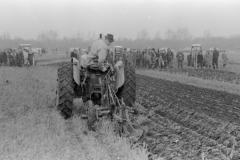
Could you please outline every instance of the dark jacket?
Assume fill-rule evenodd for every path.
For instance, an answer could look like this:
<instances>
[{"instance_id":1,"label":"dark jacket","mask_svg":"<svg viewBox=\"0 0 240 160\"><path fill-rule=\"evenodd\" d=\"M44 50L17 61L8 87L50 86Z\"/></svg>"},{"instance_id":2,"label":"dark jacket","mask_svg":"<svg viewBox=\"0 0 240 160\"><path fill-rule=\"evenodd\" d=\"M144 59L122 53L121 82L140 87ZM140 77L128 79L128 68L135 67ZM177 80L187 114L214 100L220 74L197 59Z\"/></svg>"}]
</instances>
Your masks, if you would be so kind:
<instances>
[{"instance_id":1,"label":"dark jacket","mask_svg":"<svg viewBox=\"0 0 240 160\"><path fill-rule=\"evenodd\" d=\"M197 59L197 63L203 63L203 55L202 54L198 54Z\"/></svg>"},{"instance_id":2,"label":"dark jacket","mask_svg":"<svg viewBox=\"0 0 240 160\"><path fill-rule=\"evenodd\" d=\"M3 52L2 58L2 62L5 63L7 63L7 59L8 57L6 52Z\"/></svg>"},{"instance_id":3,"label":"dark jacket","mask_svg":"<svg viewBox=\"0 0 240 160\"><path fill-rule=\"evenodd\" d=\"M179 61L183 61L184 60L184 56L182 52L178 52L176 56L177 60Z\"/></svg>"},{"instance_id":4,"label":"dark jacket","mask_svg":"<svg viewBox=\"0 0 240 160\"><path fill-rule=\"evenodd\" d=\"M77 59L77 54L75 52L71 52L71 53L70 57L73 58L73 57Z\"/></svg>"},{"instance_id":5,"label":"dark jacket","mask_svg":"<svg viewBox=\"0 0 240 160\"><path fill-rule=\"evenodd\" d=\"M167 52L167 58L170 60L172 60L174 56L173 52L171 50Z\"/></svg>"},{"instance_id":6,"label":"dark jacket","mask_svg":"<svg viewBox=\"0 0 240 160\"><path fill-rule=\"evenodd\" d=\"M0 63L4 62L3 61L3 52L0 52Z\"/></svg>"},{"instance_id":7,"label":"dark jacket","mask_svg":"<svg viewBox=\"0 0 240 160\"><path fill-rule=\"evenodd\" d=\"M218 59L219 55L219 52L216 50L214 50L213 53L213 59Z\"/></svg>"}]
</instances>

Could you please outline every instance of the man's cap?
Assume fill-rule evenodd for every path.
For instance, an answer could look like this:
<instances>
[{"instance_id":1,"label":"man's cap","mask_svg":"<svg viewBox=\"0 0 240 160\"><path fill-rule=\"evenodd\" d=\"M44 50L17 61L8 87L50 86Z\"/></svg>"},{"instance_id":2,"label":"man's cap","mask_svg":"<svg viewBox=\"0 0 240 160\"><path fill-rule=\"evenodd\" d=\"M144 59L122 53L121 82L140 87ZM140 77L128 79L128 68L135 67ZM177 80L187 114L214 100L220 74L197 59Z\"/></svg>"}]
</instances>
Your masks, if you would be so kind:
<instances>
[{"instance_id":1,"label":"man's cap","mask_svg":"<svg viewBox=\"0 0 240 160\"><path fill-rule=\"evenodd\" d=\"M104 37L110 41L108 42L114 42L113 35L109 34L108 34Z\"/></svg>"}]
</instances>

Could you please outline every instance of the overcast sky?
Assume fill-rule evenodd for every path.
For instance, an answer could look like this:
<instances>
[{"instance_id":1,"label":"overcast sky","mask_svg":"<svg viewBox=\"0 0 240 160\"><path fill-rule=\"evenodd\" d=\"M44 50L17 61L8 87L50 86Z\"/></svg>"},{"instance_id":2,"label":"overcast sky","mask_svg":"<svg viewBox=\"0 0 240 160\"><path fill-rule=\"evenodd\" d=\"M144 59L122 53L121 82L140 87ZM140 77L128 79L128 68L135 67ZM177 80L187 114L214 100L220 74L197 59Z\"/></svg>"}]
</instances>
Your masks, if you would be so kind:
<instances>
[{"instance_id":1,"label":"overcast sky","mask_svg":"<svg viewBox=\"0 0 240 160\"><path fill-rule=\"evenodd\" d=\"M202 36L205 30L210 30L213 36L229 36L235 34L240 34L240 0L0 0L0 35L8 31L13 38L16 36L24 38L36 38L38 34L44 31L53 30L57 31L60 37L66 36L68 37L73 35L80 31L84 33L95 31L97 37L101 33L105 34L109 33L113 34L115 38L120 37L137 38L137 32L145 28L150 34L153 37L156 31L160 30L162 37L165 37L165 33L167 29L171 29L175 30L180 27L187 27L192 35L196 37Z\"/></svg>"}]
</instances>

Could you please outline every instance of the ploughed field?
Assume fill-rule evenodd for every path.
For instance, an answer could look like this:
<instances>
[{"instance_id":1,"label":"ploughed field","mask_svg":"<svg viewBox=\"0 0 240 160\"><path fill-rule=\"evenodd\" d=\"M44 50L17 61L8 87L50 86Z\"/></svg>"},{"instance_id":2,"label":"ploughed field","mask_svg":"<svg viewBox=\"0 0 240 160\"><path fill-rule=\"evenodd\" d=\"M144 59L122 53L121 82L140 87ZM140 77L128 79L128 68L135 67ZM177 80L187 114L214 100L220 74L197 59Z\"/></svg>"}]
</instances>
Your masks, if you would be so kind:
<instances>
[{"instance_id":1,"label":"ploughed field","mask_svg":"<svg viewBox=\"0 0 240 160\"><path fill-rule=\"evenodd\" d=\"M235 160L240 159L240 97L239 95L203 88L193 86L171 81L139 75L137 73L137 96L136 94L137 103L141 104L146 110L141 123L142 126L148 126L148 132L141 138L139 142L145 142L149 147L150 152L168 160L201 160L205 157L209 160ZM201 72L209 73L208 79L210 79L210 72L218 75L220 81L221 74L226 75L234 75L234 74L217 70L197 70L189 69L178 70L166 70L173 73L179 72L184 73L189 71L193 73L197 71L199 76ZM52 64L46 64L49 66L58 66L59 62Z\"/></svg>"},{"instance_id":2,"label":"ploughed field","mask_svg":"<svg viewBox=\"0 0 240 160\"><path fill-rule=\"evenodd\" d=\"M223 81L238 84L240 84L240 74L228 71L226 71L215 69L205 69L205 66L204 69L195 69L191 68L175 69L169 69L163 70L172 73L185 74L189 75L188 76L201 78L204 79L208 79L212 80Z\"/></svg>"},{"instance_id":3,"label":"ploughed field","mask_svg":"<svg viewBox=\"0 0 240 160\"><path fill-rule=\"evenodd\" d=\"M209 159L227 159L227 157L232 157L232 159L236 159L240 158L239 154L240 150L240 96L219 91L202 88L165 80L139 75L137 75L137 102L141 104L147 111L148 118L143 122L143 125L147 125L149 129L145 136L140 140L147 143L151 152L160 156L172 159L182 159L186 160L201 159L203 155ZM220 76L222 72L214 71L212 73L216 73ZM195 70L196 74L201 74L200 70ZM210 72L205 69L206 75L210 74Z\"/></svg>"}]
</instances>

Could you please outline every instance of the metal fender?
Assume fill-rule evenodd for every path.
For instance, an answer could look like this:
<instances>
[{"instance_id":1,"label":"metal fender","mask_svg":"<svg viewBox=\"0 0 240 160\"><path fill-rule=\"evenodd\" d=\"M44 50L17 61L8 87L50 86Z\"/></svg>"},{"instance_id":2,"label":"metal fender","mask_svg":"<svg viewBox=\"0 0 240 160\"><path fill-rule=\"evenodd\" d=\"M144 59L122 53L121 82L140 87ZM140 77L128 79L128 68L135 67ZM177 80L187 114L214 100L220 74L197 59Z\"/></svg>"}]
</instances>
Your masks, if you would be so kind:
<instances>
[{"instance_id":1,"label":"metal fender","mask_svg":"<svg viewBox=\"0 0 240 160\"><path fill-rule=\"evenodd\" d=\"M79 85L80 85L80 66L79 61L75 58L73 56L72 60L73 58L73 77L75 82Z\"/></svg>"},{"instance_id":2,"label":"metal fender","mask_svg":"<svg viewBox=\"0 0 240 160\"><path fill-rule=\"evenodd\" d=\"M115 77L115 84L114 86L115 90L116 90L123 85L125 80L124 75L124 66L122 61L117 61L117 62L114 66L115 74L116 72Z\"/></svg>"}]
</instances>

